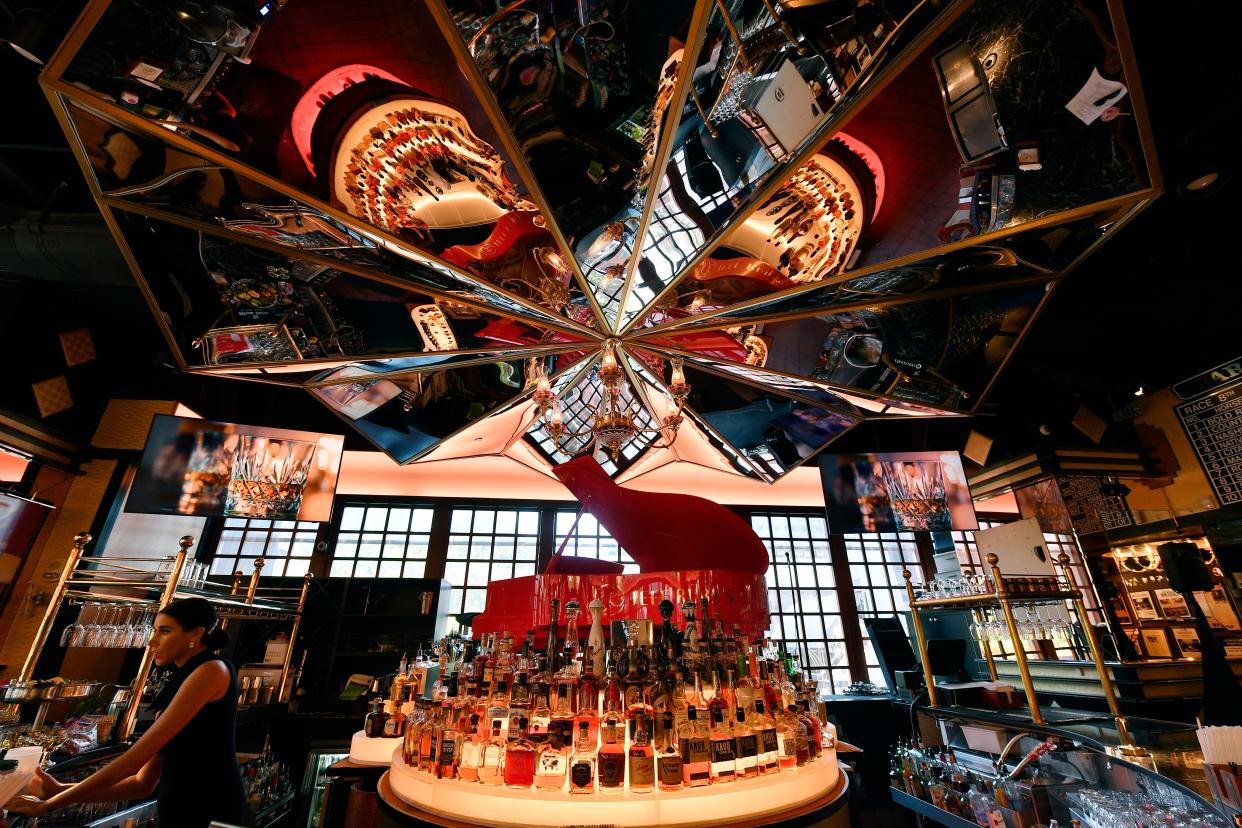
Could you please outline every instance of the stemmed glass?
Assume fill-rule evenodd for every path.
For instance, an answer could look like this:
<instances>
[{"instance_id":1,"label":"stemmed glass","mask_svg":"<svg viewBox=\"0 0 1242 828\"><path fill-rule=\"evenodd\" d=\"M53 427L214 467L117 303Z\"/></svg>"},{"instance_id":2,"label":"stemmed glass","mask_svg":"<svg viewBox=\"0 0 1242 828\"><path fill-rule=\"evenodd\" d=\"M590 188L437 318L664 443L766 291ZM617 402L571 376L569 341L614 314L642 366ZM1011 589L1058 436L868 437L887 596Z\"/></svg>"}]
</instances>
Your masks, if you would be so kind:
<instances>
[{"instance_id":1,"label":"stemmed glass","mask_svg":"<svg viewBox=\"0 0 1242 828\"><path fill-rule=\"evenodd\" d=\"M114 624L110 630L105 646L112 648L119 648L127 646L130 636L130 629L132 625L135 607L132 605L124 605L123 608L126 614L123 623Z\"/></svg>"},{"instance_id":2,"label":"stemmed glass","mask_svg":"<svg viewBox=\"0 0 1242 828\"><path fill-rule=\"evenodd\" d=\"M130 628L129 639L126 646L133 648L140 648L145 647L153 630L152 624L154 609L147 607L140 618L138 623Z\"/></svg>"},{"instance_id":3,"label":"stemmed glass","mask_svg":"<svg viewBox=\"0 0 1242 828\"><path fill-rule=\"evenodd\" d=\"M80 622L85 608L91 605L83 604L79 609L78 616L78 620L66 626L62 633L59 643L62 648L72 646L76 646L78 638L82 635L83 626Z\"/></svg>"},{"instance_id":4,"label":"stemmed glass","mask_svg":"<svg viewBox=\"0 0 1242 828\"><path fill-rule=\"evenodd\" d=\"M104 626L100 624L101 617L105 610L103 604L95 604L92 615L91 622L83 627L83 633L79 645L87 647L96 647Z\"/></svg>"}]
</instances>

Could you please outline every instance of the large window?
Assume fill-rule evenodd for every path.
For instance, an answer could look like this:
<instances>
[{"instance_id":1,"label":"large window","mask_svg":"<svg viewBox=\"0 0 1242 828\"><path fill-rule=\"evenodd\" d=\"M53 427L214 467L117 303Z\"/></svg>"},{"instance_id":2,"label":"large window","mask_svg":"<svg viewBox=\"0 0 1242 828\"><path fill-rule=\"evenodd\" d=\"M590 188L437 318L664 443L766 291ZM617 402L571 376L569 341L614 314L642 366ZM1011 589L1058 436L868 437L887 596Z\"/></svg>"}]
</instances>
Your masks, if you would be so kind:
<instances>
[{"instance_id":1,"label":"large window","mask_svg":"<svg viewBox=\"0 0 1242 828\"><path fill-rule=\"evenodd\" d=\"M231 575L240 569L247 578L252 573L255 559L262 556L265 561L262 577L301 577L307 573L314 548L318 523L301 521L233 518L226 518L210 569L211 575Z\"/></svg>"},{"instance_id":2,"label":"large window","mask_svg":"<svg viewBox=\"0 0 1242 828\"><path fill-rule=\"evenodd\" d=\"M625 573L637 573L640 569L627 552L621 549L606 528L601 525L591 513L583 513L572 535L566 540L578 511L574 510L558 510L556 514L554 552L565 541L564 556L585 557L614 562L623 563Z\"/></svg>"},{"instance_id":3,"label":"large window","mask_svg":"<svg viewBox=\"0 0 1242 828\"><path fill-rule=\"evenodd\" d=\"M536 508L452 508L445 564L445 577L452 586L448 613L480 612L485 608L487 587L489 581L534 575L538 559L540 510Z\"/></svg>"},{"instance_id":4,"label":"large window","mask_svg":"<svg viewBox=\"0 0 1242 828\"><path fill-rule=\"evenodd\" d=\"M905 624L904 615L910 609L903 571L908 569L912 574L912 580L917 583L923 581L917 542L913 532L894 533L861 533L844 535L844 544L859 618L897 615ZM867 679L880 686L885 686L885 677L864 626L861 633Z\"/></svg>"},{"instance_id":5,"label":"large window","mask_svg":"<svg viewBox=\"0 0 1242 828\"><path fill-rule=\"evenodd\" d=\"M429 507L412 507L408 505L359 505L344 507L329 574L333 577L393 577L424 578L429 552L431 527L434 509Z\"/></svg>"},{"instance_id":6,"label":"large window","mask_svg":"<svg viewBox=\"0 0 1242 828\"><path fill-rule=\"evenodd\" d=\"M789 652L799 653L801 666L817 681L822 692L841 692L851 681L847 652L846 638L831 559L826 518L820 516L797 513L756 512L751 515L752 526L771 554L771 566L766 574L771 618L768 637L781 641Z\"/></svg>"}]
</instances>

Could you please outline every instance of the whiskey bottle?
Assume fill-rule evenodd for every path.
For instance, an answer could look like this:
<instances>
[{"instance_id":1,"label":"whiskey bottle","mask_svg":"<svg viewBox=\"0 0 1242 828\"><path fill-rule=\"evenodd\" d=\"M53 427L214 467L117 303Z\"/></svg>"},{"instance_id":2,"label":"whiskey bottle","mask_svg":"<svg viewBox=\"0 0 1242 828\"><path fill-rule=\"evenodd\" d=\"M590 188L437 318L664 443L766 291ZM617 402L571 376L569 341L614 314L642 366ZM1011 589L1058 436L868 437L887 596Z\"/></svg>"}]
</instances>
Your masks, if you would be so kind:
<instances>
[{"instance_id":1,"label":"whiskey bottle","mask_svg":"<svg viewBox=\"0 0 1242 828\"><path fill-rule=\"evenodd\" d=\"M736 777L736 755L734 733L730 722L725 720L722 708L713 708L711 712L710 745L711 753L711 781L716 784L732 782Z\"/></svg>"},{"instance_id":2,"label":"whiskey bottle","mask_svg":"<svg viewBox=\"0 0 1242 828\"><path fill-rule=\"evenodd\" d=\"M800 767L808 763L811 758L806 727L802 722L797 713L796 705L790 705L787 710L787 723L794 740L796 761L796 765Z\"/></svg>"},{"instance_id":3,"label":"whiskey bottle","mask_svg":"<svg viewBox=\"0 0 1242 828\"><path fill-rule=\"evenodd\" d=\"M561 790L565 783L569 758L568 754L569 748L557 735L551 734L547 743L538 747L536 758L534 777L534 784L537 789L546 790Z\"/></svg>"},{"instance_id":4,"label":"whiskey bottle","mask_svg":"<svg viewBox=\"0 0 1242 828\"><path fill-rule=\"evenodd\" d=\"M479 717L475 714L471 714L469 718L469 732L463 736L457 775L462 781L475 782L479 780L479 772L482 761L483 748L488 740L478 732Z\"/></svg>"},{"instance_id":5,"label":"whiskey bottle","mask_svg":"<svg viewBox=\"0 0 1242 828\"><path fill-rule=\"evenodd\" d=\"M518 737L508 743L505 752L503 771L503 780L506 787L517 789L525 789L530 787L534 781L536 746L527 737L528 719L520 718L518 724Z\"/></svg>"},{"instance_id":6,"label":"whiskey bottle","mask_svg":"<svg viewBox=\"0 0 1242 828\"><path fill-rule=\"evenodd\" d=\"M670 791L680 789L684 784L682 759L679 739L674 728L674 718L672 712L664 712L662 716L662 726L658 732L655 746L656 770L659 790Z\"/></svg>"},{"instance_id":7,"label":"whiskey bottle","mask_svg":"<svg viewBox=\"0 0 1242 828\"><path fill-rule=\"evenodd\" d=\"M737 778L754 778L758 773L758 738L747 722L745 710L740 704L735 709L734 737L735 741L735 765Z\"/></svg>"},{"instance_id":8,"label":"whiskey bottle","mask_svg":"<svg viewBox=\"0 0 1242 828\"><path fill-rule=\"evenodd\" d=\"M774 773L779 771L779 754L777 733L775 723L766 711L766 705L762 699L755 699L754 728L758 743L758 770L760 774Z\"/></svg>"},{"instance_id":9,"label":"whiskey bottle","mask_svg":"<svg viewBox=\"0 0 1242 828\"><path fill-rule=\"evenodd\" d=\"M462 734L457 725L457 720L451 715L446 717L439 740L438 757L435 772L436 778L456 779L462 746ZM446 701L446 710L452 710ZM450 694L454 690L450 686Z\"/></svg>"},{"instance_id":10,"label":"whiskey bottle","mask_svg":"<svg viewBox=\"0 0 1242 828\"><path fill-rule=\"evenodd\" d=\"M595 750L596 738L590 734L588 722L580 722L578 728L578 736L575 749L568 772L570 794L593 794L595 790L595 783L596 757Z\"/></svg>"},{"instance_id":11,"label":"whiskey bottle","mask_svg":"<svg viewBox=\"0 0 1242 828\"><path fill-rule=\"evenodd\" d=\"M481 784L490 785L499 785L503 783L503 769L507 744L507 740L502 731L505 723L500 719L493 719L491 725L490 736L483 745L478 773L478 780Z\"/></svg>"},{"instance_id":12,"label":"whiskey bottle","mask_svg":"<svg viewBox=\"0 0 1242 828\"><path fill-rule=\"evenodd\" d=\"M698 720L698 708L692 705L687 708L687 718L678 731L683 773L683 781L686 786L693 787L710 784L711 780L710 766L711 752L709 734L706 723Z\"/></svg>"},{"instance_id":13,"label":"whiskey bottle","mask_svg":"<svg viewBox=\"0 0 1242 828\"><path fill-rule=\"evenodd\" d=\"M494 722L498 720L502 722L502 736L507 736L509 725L509 697L507 684L502 680L495 683L495 690L488 702L485 713L485 720Z\"/></svg>"},{"instance_id":14,"label":"whiskey bottle","mask_svg":"<svg viewBox=\"0 0 1242 828\"><path fill-rule=\"evenodd\" d=\"M384 709L384 700L378 696L370 702L371 709L365 718L363 731L365 736L369 738L383 738L385 726L390 717Z\"/></svg>"},{"instance_id":15,"label":"whiskey bottle","mask_svg":"<svg viewBox=\"0 0 1242 828\"><path fill-rule=\"evenodd\" d=\"M655 789L655 761L654 750L650 742L650 735L646 713L639 711L631 721L631 742L628 753L629 788L632 793L649 793Z\"/></svg>"},{"instance_id":16,"label":"whiskey bottle","mask_svg":"<svg viewBox=\"0 0 1242 828\"><path fill-rule=\"evenodd\" d=\"M606 711L600 722L600 731L602 742L598 752L597 765L599 788L601 792L608 793L622 792L624 785L626 756L624 746L624 734L625 720L618 711Z\"/></svg>"},{"instance_id":17,"label":"whiskey bottle","mask_svg":"<svg viewBox=\"0 0 1242 828\"><path fill-rule=\"evenodd\" d=\"M548 739L551 716L551 712L546 694L537 694L533 707L529 715L529 729L528 736L529 740L537 745L546 743Z\"/></svg>"},{"instance_id":18,"label":"whiskey bottle","mask_svg":"<svg viewBox=\"0 0 1242 828\"><path fill-rule=\"evenodd\" d=\"M556 705L552 708L548 725L549 740L554 740L564 747L572 746L573 740L574 712L570 703L570 687L565 684L558 684Z\"/></svg>"}]
</instances>

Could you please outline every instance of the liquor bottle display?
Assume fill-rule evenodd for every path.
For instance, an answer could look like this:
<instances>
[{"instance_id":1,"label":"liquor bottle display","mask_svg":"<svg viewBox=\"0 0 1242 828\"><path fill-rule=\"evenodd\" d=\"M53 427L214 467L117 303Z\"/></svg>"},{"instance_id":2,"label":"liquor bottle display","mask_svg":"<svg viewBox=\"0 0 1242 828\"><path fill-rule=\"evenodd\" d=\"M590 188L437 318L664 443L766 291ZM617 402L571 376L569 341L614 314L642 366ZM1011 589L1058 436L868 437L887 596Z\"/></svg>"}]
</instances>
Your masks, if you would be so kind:
<instances>
[{"instance_id":1,"label":"liquor bottle display","mask_svg":"<svg viewBox=\"0 0 1242 828\"><path fill-rule=\"evenodd\" d=\"M590 641L579 640L578 603L565 604L563 620L554 606L547 642L537 649L535 630L516 649L508 632L466 645L448 639L436 647L438 674L419 698L414 689L419 683L404 660L391 684L401 688L375 700L365 723L365 730L405 734L400 757L406 767L448 784L477 784L573 794L574 798L615 794L674 795L683 789L725 784L741 788L754 778L798 772L833 749L835 730L819 719L816 683L791 671L793 661L766 641L751 641L709 614L706 603L687 602L686 627L678 630L671 622L671 602L661 605L666 622L655 630L656 642L642 645L628 632L625 641L602 639L593 608ZM933 787L959 812L974 811L970 781L964 778Z\"/></svg>"}]
</instances>

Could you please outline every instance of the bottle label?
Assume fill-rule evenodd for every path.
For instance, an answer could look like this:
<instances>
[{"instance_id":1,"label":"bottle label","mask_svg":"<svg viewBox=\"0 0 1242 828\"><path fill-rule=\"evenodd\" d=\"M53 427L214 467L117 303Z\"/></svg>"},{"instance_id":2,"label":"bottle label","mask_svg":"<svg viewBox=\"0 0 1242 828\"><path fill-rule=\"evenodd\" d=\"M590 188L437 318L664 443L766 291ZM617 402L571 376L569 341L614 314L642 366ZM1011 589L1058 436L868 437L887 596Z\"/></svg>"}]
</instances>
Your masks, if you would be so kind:
<instances>
[{"instance_id":1,"label":"bottle label","mask_svg":"<svg viewBox=\"0 0 1242 828\"><path fill-rule=\"evenodd\" d=\"M758 740L754 734L739 736L737 742L738 755L743 758L747 758L756 757L758 753Z\"/></svg>"},{"instance_id":2,"label":"bottle label","mask_svg":"<svg viewBox=\"0 0 1242 828\"><path fill-rule=\"evenodd\" d=\"M398 735L398 727L399 719L395 716L391 716L383 722L383 735L386 737L394 737Z\"/></svg>"},{"instance_id":3,"label":"bottle label","mask_svg":"<svg viewBox=\"0 0 1242 828\"><path fill-rule=\"evenodd\" d=\"M767 728L759 732L762 750L765 753L774 753L778 751L777 735L774 728Z\"/></svg>"},{"instance_id":4,"label":"bottle label","mask_svg":"<svg viewBox=\"0 0 1242 828\"><path fill-rule=\"evenodd\" d=\"M997 809L993 809L989 814L989 821L991 828L1007 828L1004 817L1001 811Z\"/></svg>"},{"instance_id":5,"label":"bottle label","mask_svg":"<svg viewBox=\"0 0 1242 828\"><path fill-rule=\"evenodd\" d=\"M642 703L642 696L641 687L637 685L632 685L624 689L624 705L628 708L634 705L638 705Z\"/></svg>"},{"instance_id":6,"label":"bottle label","mask_svg":"<svg viewBox=\"0 0 1242 828\"><path fill-rule=\"evenodd\" d=\"M554 749L543 750L538 759L539 774L543 775L555 775L563 772L563 755Z\"/></svg>"},{"instance_id":7,"label":"bottle label","mask_svg":"<svg viewBox=\"0 0 1242 828\"><path fill-rule=\"evenodd\" d=\"M529 785L533 782L535 757L533 751L525 750L521 751L511 751L506 754L503 770L503 777L506 785Z\"/></svg>"},{"instance_id":8,"label":"bottle label","mask_svg":"<svg viewBox=\"0 0 1242 828\"><path fill-rule=\"evenodd\" d=\"M442 766L451 766L455 757L456 749L456 740L452 738L442 738L439 750L439 764Z\"/></svg>"},{"instance_id":9,"label":"bottle label","mask_svg":"<svg viewBox=\"0 0 1242 828\"><path fill-rule=\"evenodd\" d=\"M681 756L664 756L659 758L658 763L659 780L661 784L672 786L680 785L683 780L683 768Z\"/></svg>"},{"instance_id":10,"label":"bottle label","mask_svg":"<svg viewBox=\"0 0 1242 828\"><path fill-rule=\"evenodd\" d=\"M735 760L736 756L733 739L714 739L711 743L711 762L731 762Z\"/></svg>"},{"instance_id":11,"label":"bottle label","mask_svg":"<svg viewBox=\"0 0 1242 828\"><path fill-rule=\"evenodd\" d=\"M630 786L649 786L654 784L655 772L653 757L639 753L630 757Z\"/></svg>"},{"instance_id":12,"label":"bottle label","mask_svg":"<svg viewBox=\"0 0 1242 828\"><path fill-rule=\"evenodd\" d=\"M570 772L570 782L573 787L580 789L590 787L592 783L592 767L590 761L580 761L573 765Z\"/></svg>"},{"instance_id":13,"label":"bottle label","mask_svg":"<svg viewBox=\"0 0 1242 828\"><path fill-rule=\"evenodd\" d=\"M693 763L706 762L710 761L710 747L707 739L703 738L689 738L681 740L681 751L684 763Z\"/></svg>"},{"instance_id":14,"label":"bottle label","mask_svg":"<svg viewBox=\"0 0 1242 828\"><path fill-rule=\"evenodd\" d=\"M573 743L573 719L555 719L551 720L548 726L548 732L549 740L554 744L558 744L562 746L571 746Z\"/></svg>"},{"instance_id":15,"label":"bottle label","mask_svg":"<svg viewBox=\"0 0 1242 828\"><path fill-rule=\"evenodd\" d=\"M619 787L623 784L624 776L624 759L623 754L604 754L599 757L599 779L601 787Z\"/></svg>"}]
</instances>

